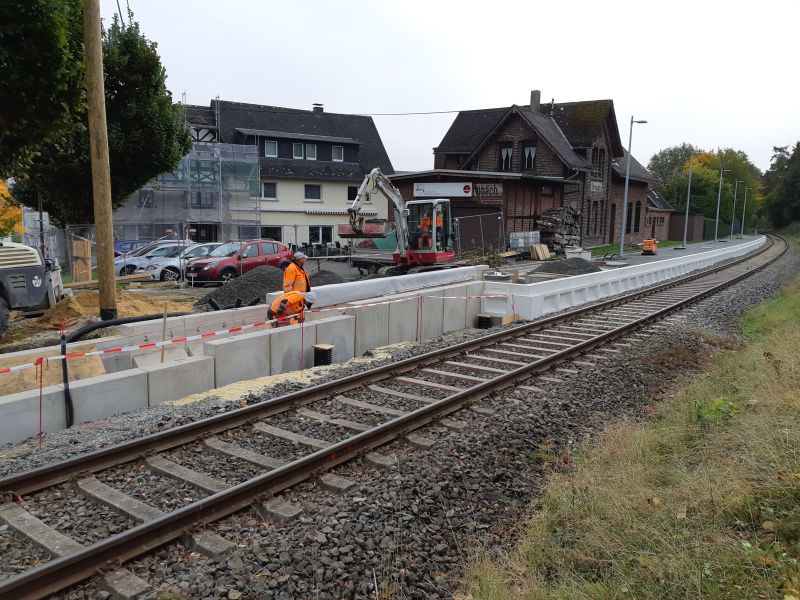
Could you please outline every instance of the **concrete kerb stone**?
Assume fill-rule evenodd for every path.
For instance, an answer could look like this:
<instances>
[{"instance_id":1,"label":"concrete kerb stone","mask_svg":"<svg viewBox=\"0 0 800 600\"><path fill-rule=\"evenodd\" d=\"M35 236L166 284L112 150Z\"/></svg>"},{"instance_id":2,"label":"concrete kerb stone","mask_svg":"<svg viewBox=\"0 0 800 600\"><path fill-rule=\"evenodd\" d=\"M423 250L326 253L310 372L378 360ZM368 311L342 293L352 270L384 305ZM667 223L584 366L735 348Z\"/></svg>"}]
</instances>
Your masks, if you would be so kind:
<instances>
[{"instance_id":1,"label":"concrete kerb stone","mask_svg":"<svg viewBox=\"0 0 800 600\"><path fill-rule=\"evenodd\" d=\"M214 375L215 387L222 387L231 383L271 375L270 344L270 330L264 330L218 340L214 340L205 342L203 348L204 355L214 357Z\"/></svg>"},{"instance_id":2,"label":"concrete kerb stone","mask_svg":"<svg viewBox=\"0 0 800 600\"><path fill-rule=\"evenodd\" d=\"M270 350L270 374L278 374L313 367L313 345L317 343L316 336L316 323L312 322L301 325L291 325L269 330ZM302 356L298 350L302 347Z\"/></svg>"},{"instance_id":3,"label":"concrete kerb stone","mask_svg":"<svg viewBox=\"0 0 800 600\"><path fill-rule=\"evenodd\" d=\"M370 349L389 344L389 305L381 305L362 308L348 309L345 313L355 317L355 356L361 356ZM355 306L364 302L354 302Z\"/></svg>"},{"instance_id":4,"label":"concrete kerb stone","mask_svg":"<svg viewBox=\"0 0 800 600\"><path fill-rule=\"evenodd\" d=\"M214 358L209 356L197 356L141 367L147 375L147 387L149 406L153 406L167 401L179 399L195 393L205 392L214 388Z\"/></svg>"},{"instance_id":5,"label":"concrete kerb stone","mask_svg":"<svg viewBox=\"0 0 800 600\"><path fill-rule=\"evenodd\" d=\"M334 346L332 354L333 363L343 363L355 357L356 316L335 316L321 319L313 322L316 329L316 344L331 344Z\"/></svg>"},{"instance_id":6,"label":"concrete kerb stone","mask_svg":"<svg viewBox=\"0 0 800 600\"><path fill-rule=\"evenodd\" d=\"M421 320L422 326L421 341L430 340L439 337L443 334L444 314L444 306L445 302L441 296L445 295L443 290L439 290L425 292L422 302L422 315Z\"/></svg>"},{"instance_id":7,"label":"concrete kerb stone","mask_svg":"<svg viewBox=\"0 0 800 600\"><path fill-rule=\"evenodd\" d=\"M467 285L445 287L442 291L442 296L451 298L443 298L442 305L443 309L442 314L442 329L443 333L447 333L464 329L467 321L466 316L467 301L465 297L467 293Z\"/></svg>"}]
</instances>

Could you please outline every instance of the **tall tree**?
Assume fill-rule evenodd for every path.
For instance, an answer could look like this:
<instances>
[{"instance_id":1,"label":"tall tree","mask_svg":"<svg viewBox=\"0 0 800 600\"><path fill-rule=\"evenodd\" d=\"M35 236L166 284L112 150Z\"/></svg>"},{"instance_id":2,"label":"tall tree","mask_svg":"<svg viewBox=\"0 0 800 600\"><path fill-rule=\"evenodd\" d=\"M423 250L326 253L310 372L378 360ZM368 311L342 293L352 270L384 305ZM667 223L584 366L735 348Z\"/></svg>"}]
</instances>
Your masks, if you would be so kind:
<instances>
[{"instance_id":1,"label":"tall tree","mask_svg":"<svg viewBox=\"0 0 800 600\"><path fill-rule=\"evenodd\" d=\"M800 221L800 142L798 142L789 154L787 147L775 147L771 166L765 175L766 211L772 222L776 227L782 227Z\"/></svg>"},{"instance_id":2,"label":"tall tree","mask_svg":"<svg viewBox=\"0 0 800 600\"><path fill-rule=\"evenodd\" d=\"M182 108L174 103L166 85L166 75L157 52L157 45L144 37L131 12L125 27L116 15L103 37L106 104L112 186L112 203L115 208L121 206L130 194L161 173L171 171L191 148L191 138L185 125ZM38 192L42 193L46 210L61 223L93 223L91 175L87 118L85 107L63 128L63 133L43 143L36 158L28 170L28 177L19 181L14 187L14 196L32 206Z\"/></svg>"},{"instance_id":3,"label":"tall tree","mask_svg":"<svg viewBox=\"0 0 800 600\"><path fill-rule=\"evenodd\" d=\"M80 111L83 97L82 28L82 0L0 0L0 112L0 177L24 174L26 165L35 157L39 144L60 134L74 112Z\"/></svg>"},{"instance_id":4,"label":"tall tree","mask_svg":"<svg viewBox=\"0 0 800 600\"><path fill-rule=\"evenodd\" d=\"M678 209L678 203L685 207L685 198L686 180L685 167L688 163L690 157L703 151L691 144L684 143L663 149L651 157L647 166L654 178L654 187ZM683 200L679 197L683 191Z\"/></svg>"},{"instance_id":5,"label":"tall tree","mask_svg":"<svg viewBox=\"0 0 800 600\"><path fill-rule=\"evenodd\" d=\"M22 208L12 197L4 180L0 179L0 238L14 234L20 234L24 233L24 229L22 225Z\"/></svg>"}]
</instances>

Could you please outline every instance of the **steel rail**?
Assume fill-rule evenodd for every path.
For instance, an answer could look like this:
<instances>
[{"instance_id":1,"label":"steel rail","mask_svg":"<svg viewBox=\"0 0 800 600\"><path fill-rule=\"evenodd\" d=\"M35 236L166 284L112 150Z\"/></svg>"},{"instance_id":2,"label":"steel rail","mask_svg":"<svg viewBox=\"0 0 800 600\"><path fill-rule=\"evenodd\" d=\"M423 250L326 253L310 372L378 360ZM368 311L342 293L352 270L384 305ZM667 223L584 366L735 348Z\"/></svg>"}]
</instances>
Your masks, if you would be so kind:
<instances>
[{"instance_id":1,"label":"steel rail","mask_svg":"<svg viewBox=\"0 0 800 600\"><path fill-rule=\"evenodd\" d=\"M272 495L430 423L460 408L466 403L479 399L593 349L663 316L715 293L761 270L782 256L788 247L788 242L782 251L773 258L716 285L656 311L549 356L515 369L358 434L237 485L132 528L76 552L56 559L0 582L0 598L17 600L42 598L94 575L110 564L117 565L179 538L188 531L223 518L250 505L260 497Z\"/></svg>"},{"instance_id":2,"label":"steel rail","mask_svg":"<svg viewBox=\"0 0 800 600\"><path fill-rule=\"evenodd\" d=\"M93 472L135 460L147 455L177 447L245 424L254 419L268 417L360 386L378 381L392 375L412 370L425 363L435 362L497 342L517 337L522 333L539 330L614 306L628 303L632 300L648 296L724 270L760 255L775 243L769 238L770 243L755 254L749 254L734 261L641 290L532 322L509 328L481 337L456 344L446 349L439 349L314 386L262 402L151 434L90 453L0 479L0 494L26 495L70 480L79 475Z\"/></svg>"}]
</instances>

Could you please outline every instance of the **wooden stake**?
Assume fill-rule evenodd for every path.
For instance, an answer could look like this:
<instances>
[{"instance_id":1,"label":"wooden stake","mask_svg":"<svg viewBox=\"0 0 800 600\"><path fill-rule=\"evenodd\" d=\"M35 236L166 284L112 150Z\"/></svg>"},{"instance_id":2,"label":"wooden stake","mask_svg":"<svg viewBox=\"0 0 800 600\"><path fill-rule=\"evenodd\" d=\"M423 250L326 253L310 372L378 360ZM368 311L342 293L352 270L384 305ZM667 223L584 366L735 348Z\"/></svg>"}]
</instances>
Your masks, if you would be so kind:
<instances>
[{"instance_id":1,"label":"wooden stake","mask_svg":"<svg viewBox=\"0 0 800 600\"><path fill-rule=\"evenodd\" d=\"M164 312L162 324L162 342L166 340L167 324L168 305L168 301L165 301L164 308ZM161 351L160 362L162 363L164 362L165 346L161 346Z\"/></svg>"},{"instance_id":2,"label":"wooden stake","mask_svg":"<svg viewBox=\"0 0 800 600\"><path fill-rule=\"evenodd\" d=\"M99 0L84 0L84 45L90 145L95 233L98 272L100 316L102 320L116 319L117 311L113 248L112 208L108 140L104 91L103 64Z\"/></svg>"}]
</instances>

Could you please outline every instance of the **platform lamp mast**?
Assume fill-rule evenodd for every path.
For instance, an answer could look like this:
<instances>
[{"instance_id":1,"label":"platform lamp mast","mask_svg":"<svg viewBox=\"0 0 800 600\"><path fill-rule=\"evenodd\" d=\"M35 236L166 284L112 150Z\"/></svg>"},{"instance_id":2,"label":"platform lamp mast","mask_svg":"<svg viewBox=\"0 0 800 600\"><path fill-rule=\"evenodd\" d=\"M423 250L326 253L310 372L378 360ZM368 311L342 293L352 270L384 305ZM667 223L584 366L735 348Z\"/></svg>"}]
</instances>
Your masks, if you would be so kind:
<instances>
[{"instance_id":1,"label":"platform lamp mast","mask_svg":"<svg viewBox=\"0 0 800 600\"><path fill-rule=\"evenodd\" d=\"M634 120L634 116L631 116L629 135L629 142L627 159L626 164L626 173L624 191L624 195L622 211L622 224L620 234L620 239L619 256L622 257L624 253L624 243L627 215L628 194L629 186L629 179L631 156L632 136L633 124L644 124L648 122L645 120Z\"/></svg>"},{"instance_id":2,"label":"platform lamp mast","mask_svg":"<svg viewBox=\"0 0 800 600\"><path fill-rule=\"evenodd\" d=\"M738 187L738 183L746 183L742 180L736 180L735 191L733 200L733 204L731 220L730 229L730 234L729 236L732 241L733 238L734 225L735 217L735 212L737 196Z\"/></svg>"},{"instance_id":3,"label":"platform lamp mast","mask_svg":"<svg viewBox=\"0 0 800 600\"><path fill-rule=\"evenodd\" d=\"M744 224L746 211L746 207L747 191L754 189L751 187L745 187L744 196L744 201L742 215L742 219L741 232L742 238L744 234Z\"/></svg>"},{"instance_id":4,"label":"platform lamp mast","mask_svg":"<svg viewBox=\"0 0 800 600\"><path fill-rule=\"evenodd\" d=\"M719 215L720 211L721 191L723 176L724 172L730 171L730 169L724 169L720 168L720 178L719 183L717 204L716 209L715 230L714 243L719 242L718 237ZM720 163L721 166L721 160Z\"/></svg>"},{"instance_id":5,"label":"platform lamp mast","mask_svg":"<svg viewBox=\"0 0 800 600\"><path fill-rule=\"evenodd\" d=\"M683 241L683 245L680 249L684 249L687 247L688 227L688 223L690 200L692 179L693 169L693 162L694 154L690 158L690 166L688 179L687 196L685 212L684 232Z\"/></svg>"}]
</instances>

